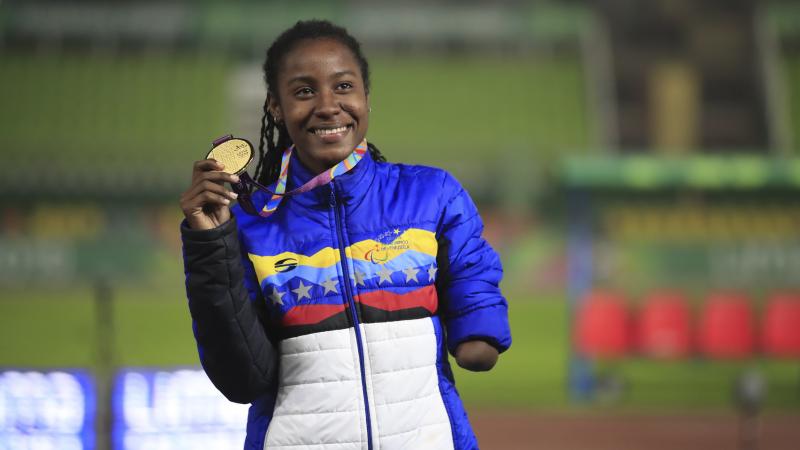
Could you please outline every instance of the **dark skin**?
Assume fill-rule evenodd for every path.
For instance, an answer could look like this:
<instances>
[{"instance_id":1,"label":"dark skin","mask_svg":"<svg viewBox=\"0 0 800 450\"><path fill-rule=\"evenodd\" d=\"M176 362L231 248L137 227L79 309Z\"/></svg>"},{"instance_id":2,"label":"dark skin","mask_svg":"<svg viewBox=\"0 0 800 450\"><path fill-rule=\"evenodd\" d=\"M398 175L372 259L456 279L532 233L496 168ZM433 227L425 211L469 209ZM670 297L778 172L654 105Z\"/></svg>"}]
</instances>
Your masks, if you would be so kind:
<instances>
[{"instance_id":1,"label":"dark skin","mask_svg":"<svg viewBox=\"0 0 800 450\"><path fill-rule=\"evenodd\" d=\"M278 85L273 87L267 98L269 109L276 121L284 124L295 146L300 161L314 173L320 173L346 158L365 137L369 121L369 96L355 56L345 45L330 39L310 39L300 43L284 57L277 79ZM223 172L224 167L221 163L209 159L195 162L191 185L181 196L180 204L190 228L205 230L215 228L230 220L230 203L237 195L225 188L224 183L236 183L239 177ZM497 363L498 353L494 347L480 340L462 342L455 351L456 362L460 367L473 371L487 371Z\"/></svg>"},{"instance_id":2,"label":"dark skin","mask_svg":"<svg viewBox=\"0 0 800 450\"><path fill-rule=\"evenodd\" d=\"M314 173L320 173L345 159L364 138L367 132L369 115L369 97L356 59L349 49L337 41L326 39L301 41L283 60L277 78L277 84L268 95L267 99L270 110L276 121L283 123L298 151L298 156L305 166Z\"/></svg>"}]
</instances>

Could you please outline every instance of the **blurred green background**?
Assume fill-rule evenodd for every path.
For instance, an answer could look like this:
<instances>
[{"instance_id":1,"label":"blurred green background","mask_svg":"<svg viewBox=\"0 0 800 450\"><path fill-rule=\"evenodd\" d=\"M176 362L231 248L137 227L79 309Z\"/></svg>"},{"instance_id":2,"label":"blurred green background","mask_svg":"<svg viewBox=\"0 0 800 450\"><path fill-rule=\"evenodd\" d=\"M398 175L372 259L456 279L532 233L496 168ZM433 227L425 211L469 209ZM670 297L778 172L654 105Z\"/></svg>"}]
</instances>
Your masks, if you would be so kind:
<instances>
[{"instance_id":1,"label":"blurred green background","mask_svg":"<svg viewBox=\"0 0 800 450\"><path fill-rule=\"evenodd\" d=\"M598 285L626 291L636 303L645 292L666 286L686 291L697 306L712 289L735 288L749 293L758 312L770 291L799 287L800 249L797 191L800 184L800 9L790 2L772 2L764 9L749 1L728 16L714 9L653 2L657 11L636 21L619 11L618 2L474 2L459 9L447 1L404 7L387 2L222 2L174 3L163 7L119 1L115 7L80 1L55 4L0 2L0 147L2 151L0 255L0 367L98 367L100 347L110 344L114 366L172 366L197 364L183 284L178 225L181 219L177 198L188 184L191 162L204 156L212 140L229 132L256 142L264 92L260 71L262 54L274 36L299 18L328 17L345 25L364 42L372 71L370 138L391 161L438 165L452 171L476 198L487 226L486 236L503 255L514 345L490 374L457 372L458 387L469 404L486 408L541 409L729 410L735 380L745 369L758 368L768 380L767 408L800 411L800 361L753 356L739 361L714 361L698 357L666 362L636 357L596 362L595 371L620 376L626 387L621 395L592 402L574 402L567 387L571 353L570 294ZM745 19L741 48L719 41L720 69L691 46L672 48L674 34L686 29L716 30ZM570 286L570 231L578 222L591 228L590 285ZM109 319L97 313L96 284L109 282L114 313ZM636 38L649 21L667 22L662 43ZM569 210L575 191L591 201L584 214ZM111 342L98 342L97 320L111 322ZM725 66L755 60L758 70L725 72ZM97 13L94 21L81 22L81 11ZM697 42L716 41L700 33Z\"/></svg>"}]
</instances>

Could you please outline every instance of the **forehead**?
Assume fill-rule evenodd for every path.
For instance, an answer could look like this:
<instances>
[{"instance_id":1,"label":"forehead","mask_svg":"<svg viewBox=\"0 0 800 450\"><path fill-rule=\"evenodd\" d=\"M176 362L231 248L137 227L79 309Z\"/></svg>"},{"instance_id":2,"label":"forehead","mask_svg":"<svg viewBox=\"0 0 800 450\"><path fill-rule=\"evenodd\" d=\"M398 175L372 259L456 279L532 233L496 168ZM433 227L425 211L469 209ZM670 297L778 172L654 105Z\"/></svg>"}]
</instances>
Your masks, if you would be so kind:
<instances>
[{"instance_id":1,"label":"forehead","mask_svg":"<svg viewBox=\"0 0 800 450\"><path fill-rule=\"evenodd\" d=\"M344 44L332 39L307 39L298 43L284 56L278 76L279 82L299 77L327 78L341 72L350 71L361 77L359 65L353 52Z\"/></svg>"}]
</instances>

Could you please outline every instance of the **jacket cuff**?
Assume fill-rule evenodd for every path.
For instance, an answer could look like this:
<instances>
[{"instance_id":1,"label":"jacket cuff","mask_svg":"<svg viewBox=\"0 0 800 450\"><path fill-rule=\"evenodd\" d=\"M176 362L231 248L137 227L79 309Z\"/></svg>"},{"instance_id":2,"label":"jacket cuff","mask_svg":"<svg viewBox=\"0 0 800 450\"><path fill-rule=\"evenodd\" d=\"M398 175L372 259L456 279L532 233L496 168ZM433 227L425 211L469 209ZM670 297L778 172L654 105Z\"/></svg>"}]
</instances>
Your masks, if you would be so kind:
<instances>
[{"instance_id":1,"label":"jacket cuff","mask_svg":"<svg viewBox=\"0 0 800 450\"><path fill-rule=\"evenodd\" d=\"M493 346L501 353L508 349L511 344L511 337L506 305L496 305L485 307L474 310L467 314L449 319L446 323L448 351L455 356L455 351L460 343L472 340L482 340Z\"/></svg>"},{"instance_id":2,"label":"jacket cuff","mask_svg":"<svg viewBox=\"0 0 800 450\"><path fill-rule=\"evenodd\" d=\"M198 230L190 228L186 219L183 220L180 225L181 236L184 241L201 242L211 242L220 239L236 232L237 229L235 217L231 215L231 219L215 228L204 230Z\"/></svg>"}]
</instances>

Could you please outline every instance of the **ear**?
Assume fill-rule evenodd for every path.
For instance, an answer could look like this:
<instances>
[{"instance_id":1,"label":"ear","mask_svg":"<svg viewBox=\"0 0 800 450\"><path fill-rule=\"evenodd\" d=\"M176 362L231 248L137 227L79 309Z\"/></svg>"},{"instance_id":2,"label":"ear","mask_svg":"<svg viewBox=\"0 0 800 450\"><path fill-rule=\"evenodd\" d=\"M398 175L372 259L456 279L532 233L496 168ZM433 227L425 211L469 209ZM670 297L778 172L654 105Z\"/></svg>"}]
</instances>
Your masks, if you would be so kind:
<instances>
[{"instance_id":1,"label":"ear","mask_svg":"<svg viewBox=\"0 0 800 450\"><path fill-rule=\"evenodd\" d=\"M283 115L280 106L279 102L275 96L268 92L267 95L267 105L269 109L270 113L277 122L283 122Z\"/></svg>"}]
</instances>

